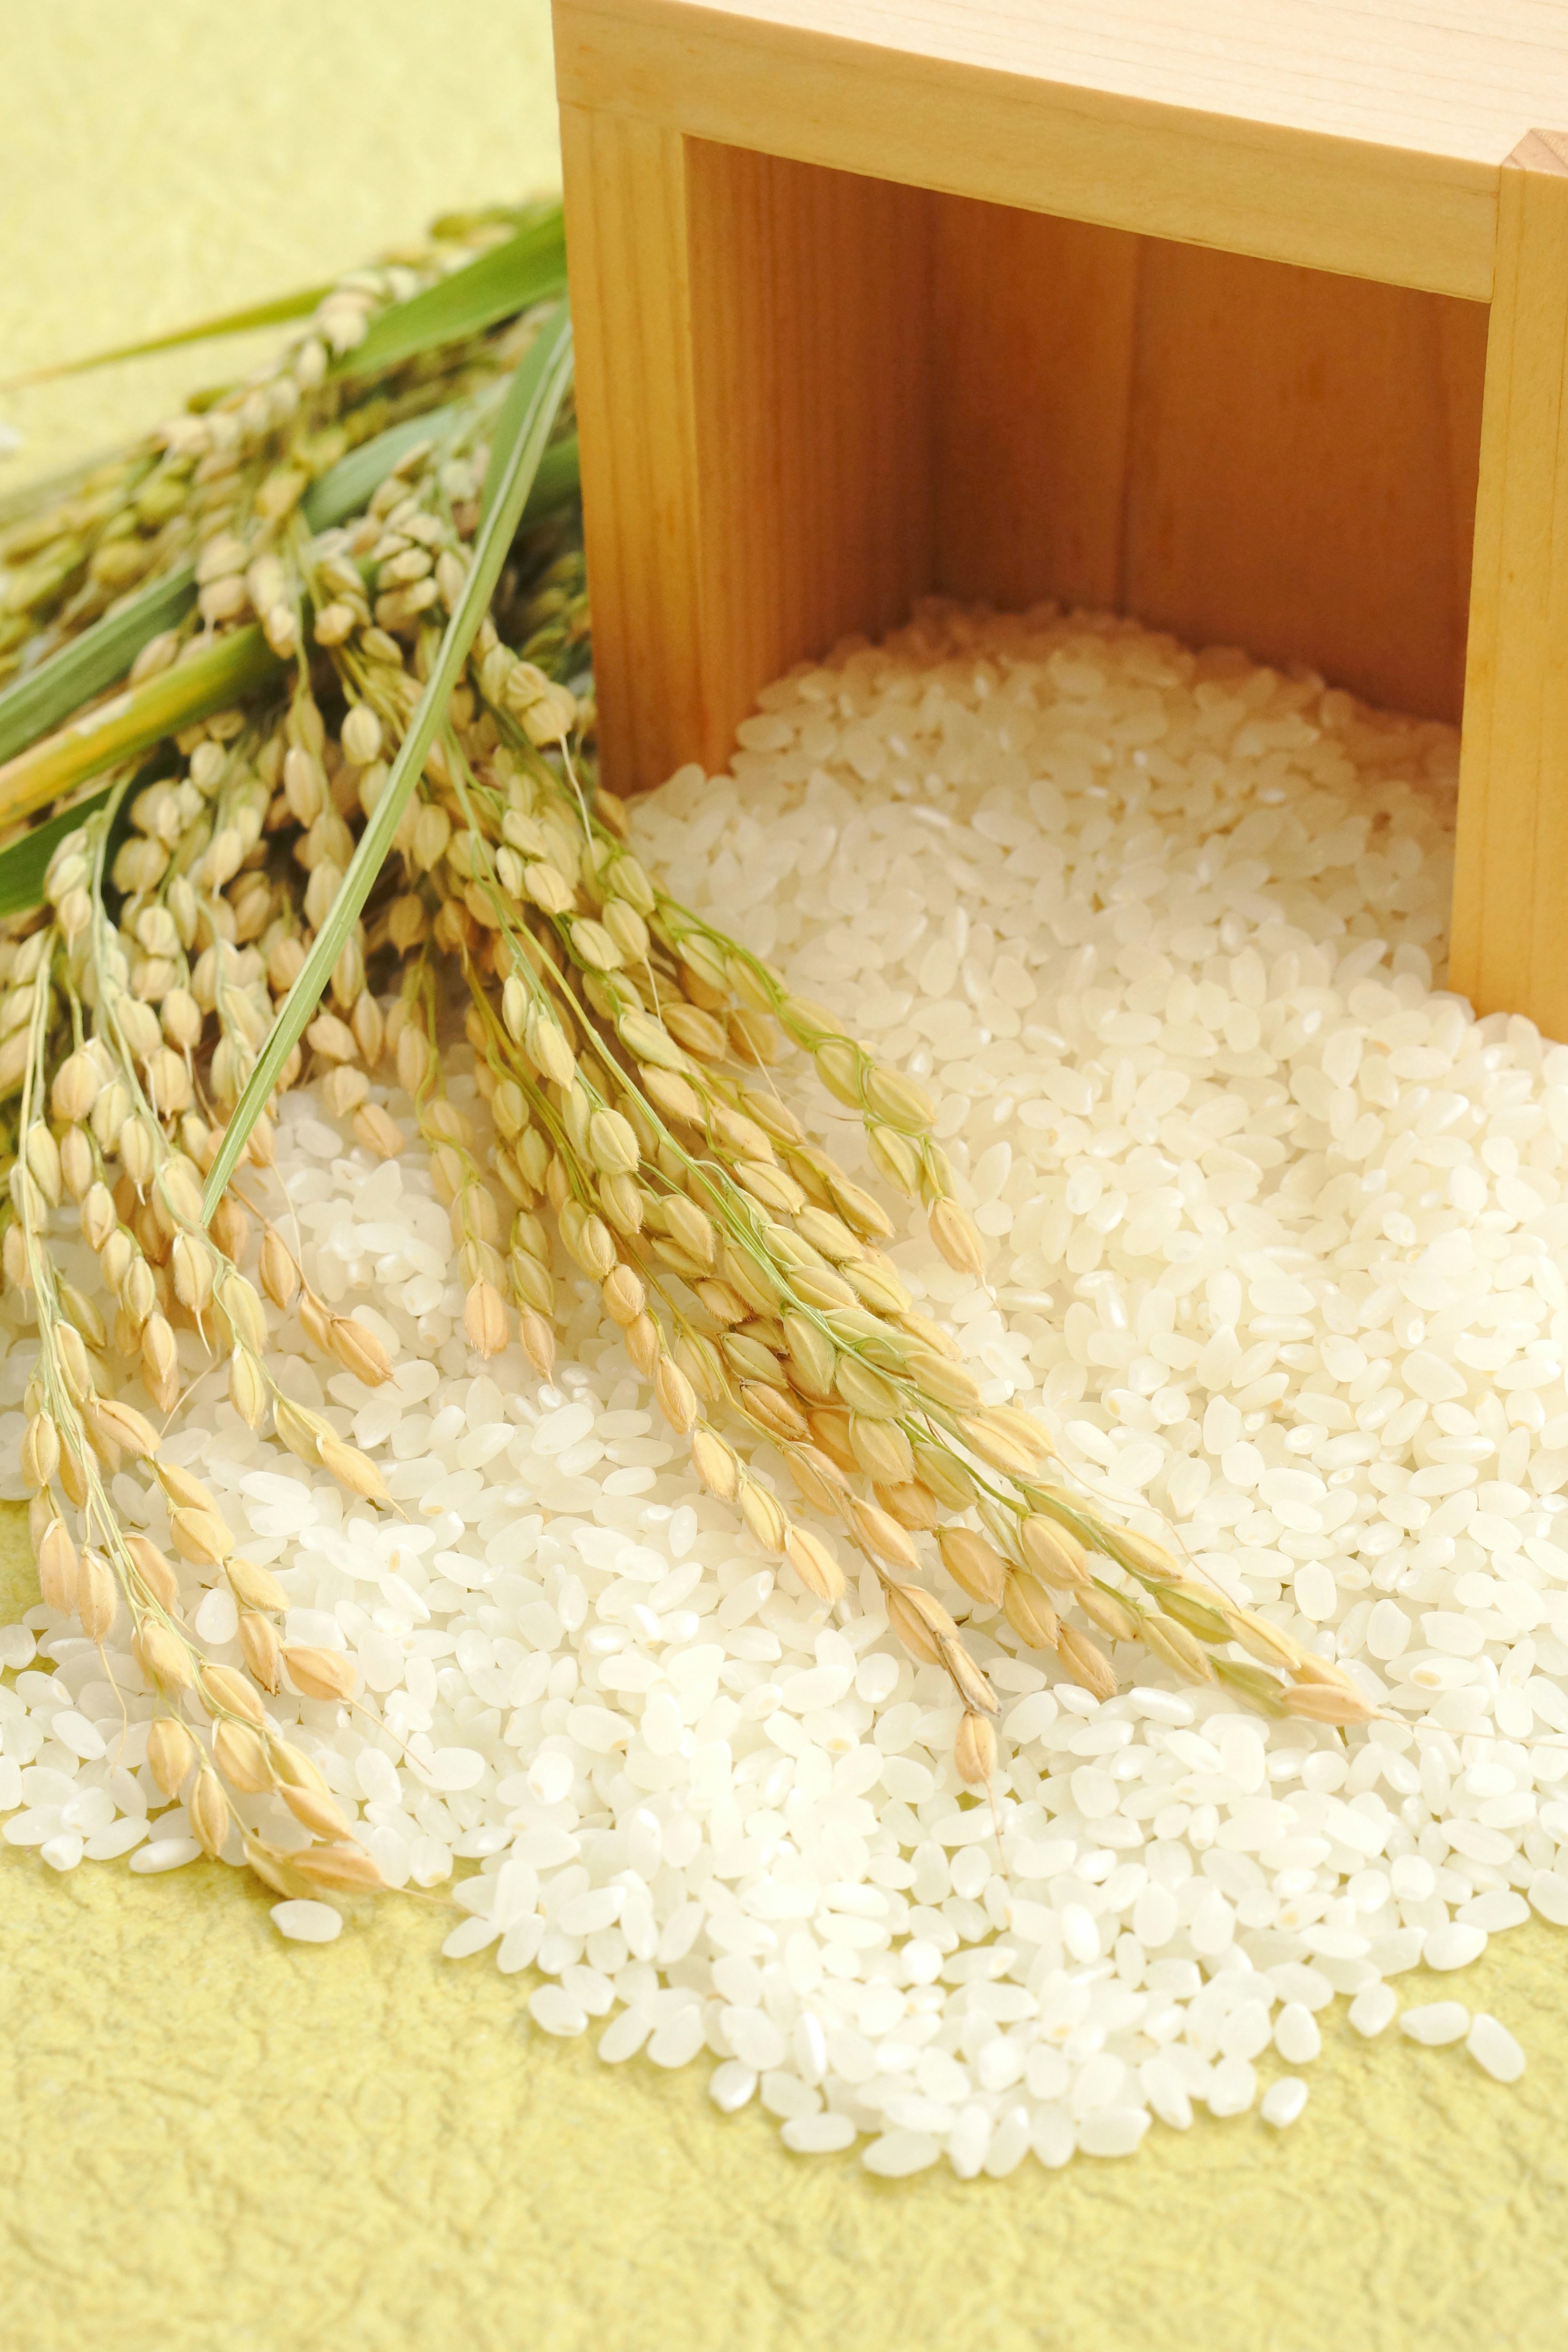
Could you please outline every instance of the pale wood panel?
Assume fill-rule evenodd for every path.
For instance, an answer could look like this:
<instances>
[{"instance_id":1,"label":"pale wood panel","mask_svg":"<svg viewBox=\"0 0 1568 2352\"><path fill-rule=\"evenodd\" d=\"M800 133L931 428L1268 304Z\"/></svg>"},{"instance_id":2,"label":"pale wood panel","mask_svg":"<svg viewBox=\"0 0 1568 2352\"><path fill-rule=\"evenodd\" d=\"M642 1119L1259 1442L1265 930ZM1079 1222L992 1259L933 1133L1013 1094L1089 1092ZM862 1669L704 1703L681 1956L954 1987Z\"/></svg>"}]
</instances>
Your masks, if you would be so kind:
<instances>
[{"instance_id":1,"label":"pale wood panel","mask_svg":"<svg viewBox=\"0 0 1568 2352\"><path fill-rule=\"evenodd\" d=\"M760 686L855 628L881 632L901 618L931 578L931 506L926 200L921 193L690 141L658 126L564 107L563 131L587 554L593 590L604 774L617 790L648 788L689 759L721 764Z\"/></svg>"},{"instance_id":2,"label":"pale wood panel","mask_svg":"<svg viewBox=\"0 0 1568 2352\"><path fill-rule=\"evenodd\" d=\"M1313 663L1336 681L1394 706L1458 719L1460 710L1487 313L1485 307L952 199L938 199L935 218L938 420L939 584L956 594L1017 606L1043 598L1117 607L1196 641L1236 641L1268 660Z\"/></svg>"},{"instance_id":3,"label":"pale wood panel","mask_svg":"<svg viewBox=\"0 0 1568 2352\"><path fill-rule=\"evenodd\" d=\"M1117 603L1141 240L1121 232L959 198L933 200L933 294L937 376L938 583L950 593L1017 608L1047 596L1101 608Z\"/></svg>"},{"instance_id":4,"label":"pale wood panel","mask_svg":"<svg viewBox=\"0 0 1568 2352\"><path fill-rule=\"evenodd\" d=\"M1476 9L1416 10L1405 36L1385 6L1370 32L1360 6L1220 0L1168 10L1163 0L977 5L967 0L773 0L773 5L694 5L694 0L555 0L558 84L568 100L663 121L701 137L927 187L1337 271L1486 299L1489 293L1499 160L1558 86L1568 115L1567 21L1542 11L1549 37L1535 47L1504 42L1512 78L1500 84ZM1536 68L1529 108L1513 93ZM1451 40L1437 16L1457 19L1465 37Z\"/></svg>"},{"instance_id":5,"label":"pale wood panel","mask_svg":"<svg viewBox=\"0 0 1568 2352\"><path fill-rule=\"evenodd\" d=\"M1452 982L1482 1009L1526 1012L1551 1035L1568 1037L1568 141L1546 132L1526 139L1502 173L1497 266L1486 378L1461 769L1458 851L1451 961Z\"/></svg>"},{"instance_id":6,"label":"pale wood panel","mask_svg":"<svg viewBox=\"0 0 1568 2352\"><path fill-rule=\"evenodd\" d=\"M931 516L927 200L921 192L695 141L688 143L689 263L704 615L704 730L688 755L721 761L760 687L848 631L879 634L901 619L931 578Z\"/></svg>"},{"instance_id":7,"label":"pale wood panel","mask_svg":"<svg viewBox=\"0 0 1568 2352\"><path fill-rule=\"evenodd\" d=\"M1390 146L1500 163L1531 123L1568 113L1568 19L1557 0L594 0L600 14L675 28L694 43L709 29L752 30L773 46L834 41L915 55L938 66L964 66Z\"/></svg>"},{"instance_id":8,"label":"pale wood panel","mask_svg":"<svg viewBox=\"0 0 1568 2352\"><path fill-rule=\"evenodd\" d=\"M1461 704L1486 310L1444 297L1148 240L1142 271L1119 605L1193 642L1232 641L1276 663L1306 662L1345 687L1387 706L1458 719Z\"/></svg>"},{"instance_id":9,"label":"pale wood panel","mask_svg":"<svg viewBox=\"0 0 1568 2352\"><path fill-rule=\"evenodd\" d=\"M706 731L701 679L694 651L703 637L697 446L693 416L684 143L678 132L563 106L562 131L586 552L592 583L601 757L606 780L622 788L633 777L668 772Z\"/></svg>"}]
</instances>

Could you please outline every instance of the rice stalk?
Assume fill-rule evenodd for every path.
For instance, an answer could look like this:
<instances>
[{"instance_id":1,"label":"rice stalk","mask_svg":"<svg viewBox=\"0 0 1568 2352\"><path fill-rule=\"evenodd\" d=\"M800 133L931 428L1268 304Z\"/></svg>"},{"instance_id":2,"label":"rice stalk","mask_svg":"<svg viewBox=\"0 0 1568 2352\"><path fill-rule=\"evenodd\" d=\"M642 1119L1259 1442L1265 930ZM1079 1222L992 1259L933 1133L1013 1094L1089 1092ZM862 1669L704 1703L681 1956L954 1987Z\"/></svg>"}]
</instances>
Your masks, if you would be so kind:
<instances>
[{"instance_id":1,"label":"rice stalk","mask_svg":"<svg viewBox=\"0 0 1568 2352\"><path fill-rule=\"evenodd\" d=\"M542 322L500 416L480 499L480 520L442 641L423 693L331 908L255 1064L209 1178L205 1206L208 1214L220 1198L252 1125L274 1090L279 1072L305 1028L382 866L416 782L446 717L451 692L465 665L521 518L571 374L571 321L563 305ZM376 718L373 701L358 706Z\"/></svg>"}]
</instances>

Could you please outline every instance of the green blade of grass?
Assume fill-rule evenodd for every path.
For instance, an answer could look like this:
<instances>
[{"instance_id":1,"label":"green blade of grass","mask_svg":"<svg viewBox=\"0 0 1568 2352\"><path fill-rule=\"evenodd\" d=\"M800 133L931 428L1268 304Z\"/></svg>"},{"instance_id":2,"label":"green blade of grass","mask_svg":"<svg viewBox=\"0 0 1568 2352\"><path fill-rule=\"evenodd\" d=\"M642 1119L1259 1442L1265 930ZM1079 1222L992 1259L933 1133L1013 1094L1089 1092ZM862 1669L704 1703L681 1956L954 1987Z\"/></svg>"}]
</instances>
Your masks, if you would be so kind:
<instances>
[{"instance_id":1,"label":"green blade of grass","mask_svg":"<svg viewBox=\"0 0 1568 2352\"><path fill-rule=\"evenodd\" d=\"M347 376L372 373L416 354L432 344L464 337L563 289L565 275L562 211L558 203L456 217L436 225L438 234L487 218L518 223L514 233L439 282L380 312L363 345L335 361L331 373ZM28 388L134 359L286 323L310 315L334 287L331 281L200 320L155 336L139 339L0 380L0 393Z\"/></svg>"},{"instance_id":2,"label":"green blade of grass","mask_svg":"<svg viewBox=\"0 0 1568 2352\"><path fill-rule=\"evenodd\" d=\"M503 227L516 232L557 208L560 200L554 196L535 197L520 204L496 204L441 214L428 225L431 237L451 241L468 240L480 228Z\"/></svg>"},{"instance_id":3,"label":"green blade of grass","mask_svg":"<svg viewBox=\"0 0 1568 2352\"><path fill-rule=\"evenodd\" d=\"M97 773L151 747L167 735L233 703L281 667L258 625L251 625L222 637L190 658L109 700L0 768L0 825L7 825L76 788Z\"/></svg>"},{"instance_id":4,"label":"green blade of grass","mask_svg":"<svg viewBox=\"0 0 1568 2352\"><path fill-rule=\"evenodd\" d=\"M0 853L0 921L31 910L41 902L45 879L50 860L58 845L102 806L109 793L106 787L13 841Z\"/></svg>"},{"instance_id":5,"label":"green blade of grass","mask_svg":"<svg viewBox=\"0 0 1568 2352\"><path fill-rule=\"evenodd\" d=\"M47 660L23 675L0 694L0 761L10 761L125 676L143 646L163 630L175 626L195 603L195 590L192 567L186 565L147 586L117 612L100 620Z\"/></svg>"},{"instance_id":6,"label":"green blade of grass","mask_svg":"<svg viewBox=\"0 0 1568 2352\"><path fill-rule=\"evenodd\" d=\"M252 1128L270 1097L283 1066L310 1018L383 864L485 614L510 546L572 374L573 352L570 316L563 303L541 331L520 365L498 421L481 504L483 515L461 596L445 632L431 676L328 916L274 1023L226 1129L204 1195L204 1218L209 1219L223 1195Z\"/></svg>"},{"instance_id":7,"label":"green blade of grass","mask_svg":"<svg viewBox=\"0 0 1568 2352\"><path fill-rule=\"evenodd\" d=\"M359 377L396 366L430 348L477 334L507 317L564 291L566 277L563 217L560 205L552 205L512 236L494 246L439 282L377 315L360 345L335 360L330 373L338 377Z\"/></svg>"},{"instance_id":8,"label":"green blade of grass","mask_svg":"<svg viewBox=\"0 0 1568 2352\"><path fill-rule=\"evenodd\" d=\"M311 485L301 501L300 513L311 532L330 530L363 508L377 487L409 451L425 440L438 440L450 431L463 413L463 405L453 403L405 419L359 445Z\"/></svg>"},{"instance_id":9,"label":"green blade of grass","mask_svg":"<svg viewBox=\"0 0 1568 2352\"><path fill-rule=\"evenodd\" d=\"M298 291L194 322L157 336L138 340L37 369L1 381L0 391L14 391L70 377L117 362L152 355L196 342L252 331L309 315L332 288L323 285Z\"/></svg>"},{"instance_id":10,"label":"green blade of grass","mask_svg":"<svg viewBox=\"0 0 1568 2352\"><path fill-rule=\"evenodd\" d=\"M571 504L579 495L580 482L578 436L572 432L552 442L543 451L518 526L520 533Z\"/></svg>"}]
</instances>

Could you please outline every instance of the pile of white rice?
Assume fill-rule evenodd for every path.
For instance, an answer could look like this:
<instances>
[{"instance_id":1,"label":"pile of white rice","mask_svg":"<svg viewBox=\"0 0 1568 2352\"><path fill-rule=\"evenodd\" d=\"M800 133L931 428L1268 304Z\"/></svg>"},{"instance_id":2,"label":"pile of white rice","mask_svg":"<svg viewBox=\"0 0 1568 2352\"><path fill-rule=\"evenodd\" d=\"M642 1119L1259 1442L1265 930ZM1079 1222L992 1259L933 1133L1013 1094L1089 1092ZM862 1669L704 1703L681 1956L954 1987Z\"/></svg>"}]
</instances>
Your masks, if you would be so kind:
<instances>
[{"instance_id":1,"label":"pile of white rice","mask_svg":"<svg viewBox=\"0 0 1568 2352\"><path fill-rule=\"evenodd\" d=\"M1451 730L1372 714L1323 686L1083 615L973 616L935 605L881 649L856 645L770 688L725 779L685 770L637 813L638 846L669 880L921 1081L994 1259L989 1290L948 1271L913 1216L893 1254L918 1301L950 1322L994 1400L1032 1405L1086 1486L1140 1526L1173 1523L1204 1571L1350 1670L1384 1712L1365 1734L1266 1724L1216 1690L1176 1689L1144 1652L1117 1652L1122 1695L1100 1706L930 1570L1002 1696L1001 1832L953 1774L952 1689L891 1640L870 1578L841 1623L823 1614L694 1483L582 1277L555 1385L541 1388L515 1347L483 1369L466 1350L450 1232L420 1150L374 1169L305 1093L285 1106L273 1199L318 1290L374 1328L398 1360L395 1383L372 1392L310 1354L292 1318L281 1327L282 1384L375 1454L407 1518L376 1517L237 1421L210 1375L169 1449L217 1488L246 1553L276 1567L290 1597L288 1638L346 1648L363 1673L364 1711L281 1701L390 1880L429 1887L459 1876L453 1956L490 1951L540 2028L673 2067L711 2051L720 2107L761 2100L799 2152L863 2145L871 2169L900 2175L945 2158L961 2176L1133 2150L1150 2124L1247 2109L1289 2123L1335 1993L1364 2033L1388 2023L1404 1971L1461 1969L1531 1909L1568 1925L1568 1507L1567 1049L1440 991L1457 748ZM129 1853L132 1871L179 1866L198 1851L142 1763L150 1704L128 1653L100 1654L44 1607L1 1633L0 1790L5 1836L59 1868ZM1506 2028L1448 2000L1405 2014L1415 2040L1456 2040L1502 2080L1524 2063ZM5 1491L18 1495L19 1403L35 1350L14 1297L0 1305ZM858 1138L813 1080L784 1066L782 1087L852 1166ZM216 1589L190 1605L214 1656L236 1660L234 1605ZM274 1914L286 1934L335 1935L330 1906L290 1903ZM160 1507L121 1477L120 1505L161 1537ZM489 1135L463 1052L450 1091ZM288 1817L250 1801L285 1843Z\"/></svg>"}]
</instances>

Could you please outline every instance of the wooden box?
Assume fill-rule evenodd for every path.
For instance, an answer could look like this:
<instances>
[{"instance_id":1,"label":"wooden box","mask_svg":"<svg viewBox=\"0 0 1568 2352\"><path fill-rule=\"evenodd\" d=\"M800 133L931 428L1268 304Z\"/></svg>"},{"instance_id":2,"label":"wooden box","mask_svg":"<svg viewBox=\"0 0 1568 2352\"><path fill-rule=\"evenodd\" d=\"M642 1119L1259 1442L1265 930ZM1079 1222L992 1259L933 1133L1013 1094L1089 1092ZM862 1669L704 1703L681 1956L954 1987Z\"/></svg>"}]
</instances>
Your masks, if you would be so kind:
<instances>
[{"instance_id":1,"label":"wooden box","mask_svg":"<svg viewBox=\"0 0 1568 2352\"><path fill-rule=\"evenodd\" d=\"M1014 607L1049 595L1301 664L1381 703L1463 721L1453 979L1482 1009L1510 1008L1568 1037L1568 140L1534 124L1568 124L1568 10L1540 0L554 0L583 467L606 776L625 790L651 785L686 759L721 762L759 686L847 631L883 632L932 589Z\"/></svg>"}]
</instances>

